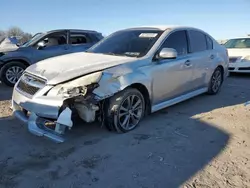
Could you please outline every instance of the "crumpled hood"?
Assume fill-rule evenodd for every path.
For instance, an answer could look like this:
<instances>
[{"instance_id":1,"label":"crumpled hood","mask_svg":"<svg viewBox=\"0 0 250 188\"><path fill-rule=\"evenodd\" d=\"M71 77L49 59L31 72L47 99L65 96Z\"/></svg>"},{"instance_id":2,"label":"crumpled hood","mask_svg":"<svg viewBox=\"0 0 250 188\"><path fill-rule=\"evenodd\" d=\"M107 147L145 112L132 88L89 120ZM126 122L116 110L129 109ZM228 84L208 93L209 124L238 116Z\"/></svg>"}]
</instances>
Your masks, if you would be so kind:
<instances>
[{"instance_id":1,"label":"crumpled hood","mask_svg":"<svg viewBox=\"0 0 250 188\"><path fill-rule=\"evenodd\" d=\"M55 85L83 75L85 75L96 71L100 71L111 67L125 63L131 62L137 60L137 58L121 56L106 55L102 54L90 53L81 52L79 53L74 53L66 55L63 55L47 59L39 62L30 66L26 70L26 72L42 77L47 79L47 85Z\"/></svg>"},{"instance_id":2,"label":"crumpled hood","mask_svg":"<svg viewBox=\"0 0 250 188\"><path fill-rule=\"evenodd\" d=\"M239 49L231 48L226 49L228 50L229 57L244 57L250 55L250 48L242 49L244 48Z\"/></svg>"}]
</instances>

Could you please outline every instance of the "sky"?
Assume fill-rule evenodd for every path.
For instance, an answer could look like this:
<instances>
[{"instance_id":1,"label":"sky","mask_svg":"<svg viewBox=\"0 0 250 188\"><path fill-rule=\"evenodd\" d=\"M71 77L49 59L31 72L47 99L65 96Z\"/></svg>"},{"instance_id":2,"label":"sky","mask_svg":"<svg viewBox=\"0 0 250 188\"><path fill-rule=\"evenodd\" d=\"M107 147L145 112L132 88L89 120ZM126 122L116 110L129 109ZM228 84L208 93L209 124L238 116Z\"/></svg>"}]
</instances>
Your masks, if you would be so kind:
<instances>
[{"instance_id":1,"label":"sky","mask_svg":"<svg viewBox=\"0 0 250 188\"><path fill-rule=\"evenodd\" d=\"M250 0L40 0L0 0L0 13L1 17L0 24L0 30L6 30L13 26L19 26L22 30L34 34L38 32L42 32L54 29L90 29L99 31L106 35L121 29L138 26L161 25L182 25L196 27L202 29L210 34L217 39L225 39L233 37L244 36L250 33Z\"/></svg>"}]
</instances>

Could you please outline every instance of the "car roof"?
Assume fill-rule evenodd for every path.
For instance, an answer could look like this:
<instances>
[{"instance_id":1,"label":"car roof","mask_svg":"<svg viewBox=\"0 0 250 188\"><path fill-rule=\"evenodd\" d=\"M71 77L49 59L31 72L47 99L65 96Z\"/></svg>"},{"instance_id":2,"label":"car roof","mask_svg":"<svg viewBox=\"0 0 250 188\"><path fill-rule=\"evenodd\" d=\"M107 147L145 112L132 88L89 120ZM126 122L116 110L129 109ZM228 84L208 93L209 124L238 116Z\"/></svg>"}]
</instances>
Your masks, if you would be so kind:
<instances>
[{"instance_id":1,"label":"car roof","mask_svg":"<svg viewBox=\"0 0 250 188\"><path fill-rule=\"evenodd\" d=\"M236 39L250 39L250 36L241 36L243 37L238 37L230 38L227 40Z\"/></svg>"},{"instance_id":2,"label":"car roof","mask_svg":"<svg viewBox=\"0 0 250 188\"><path fill-rule=\"evenodd\" d=\"M76 29L57 29L56 30L52 30L45 32L49 34L49 33L60 32L67 30L67 31L76 32L83 32L87 33L85 32L90 33L100 33L94 30L90 30Z\"/></svg>"},{"instance_id":3,"label":"car roof","mask_svg":"<svg viewBox=\"0 0 250 188\"><path fill-rule=\"evenodd\" d=\"M200 30L200 29L188 26L172 25L152 25L154 26L150 25L152 26L142 26L130 28L127 29L155 29L164 31L168 29L196 29Z\"/></svg>"}]
</instances>

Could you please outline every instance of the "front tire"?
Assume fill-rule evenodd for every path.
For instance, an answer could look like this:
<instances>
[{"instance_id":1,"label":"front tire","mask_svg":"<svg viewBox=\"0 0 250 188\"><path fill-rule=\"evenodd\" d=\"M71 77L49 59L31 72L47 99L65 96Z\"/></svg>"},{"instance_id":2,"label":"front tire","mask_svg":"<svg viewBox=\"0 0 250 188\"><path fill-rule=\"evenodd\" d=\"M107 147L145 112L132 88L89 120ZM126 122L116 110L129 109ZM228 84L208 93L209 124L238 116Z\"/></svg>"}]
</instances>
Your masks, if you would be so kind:
<instances>
[{"instance_id":1,"label":"front tire","mask_svg":"<svg viewBox=\"0 0 250 188\"><path fill-rule=\"evenodd\" d=\"M0 78L2 82L8 86L13 87L18 80L21 76L23 72L26 68L26 67L27 66L22 63L17 61L13 61L5 64L2 68L0 72Z\"/></svg>"},{"instance_id":2,"label":"front tire","mask_svg":"<svg viewBox=\"0 0 250 188\"><path fill-rule=\"evenodd\" d=\"M124 133L132 130L136 128L139 124L144 115L145 111L145 101L143 96L139 90L132 88L128 88L116 94L112 97L110 98L105 110L105 121L106 127L110 130Z\"/></svg>"},{"instance_id":3,"label":"front tire","mask_svg":"<svg viewBox=\"0 0 250 188\"><path fill-rule=\"evenodd\" d=\"M211 78L208 91L208 94L213 95L217 94L219 92L223 82L223 73L222 68L218 67L217 67L214 72Z\"/></svg>"}]
</instances>

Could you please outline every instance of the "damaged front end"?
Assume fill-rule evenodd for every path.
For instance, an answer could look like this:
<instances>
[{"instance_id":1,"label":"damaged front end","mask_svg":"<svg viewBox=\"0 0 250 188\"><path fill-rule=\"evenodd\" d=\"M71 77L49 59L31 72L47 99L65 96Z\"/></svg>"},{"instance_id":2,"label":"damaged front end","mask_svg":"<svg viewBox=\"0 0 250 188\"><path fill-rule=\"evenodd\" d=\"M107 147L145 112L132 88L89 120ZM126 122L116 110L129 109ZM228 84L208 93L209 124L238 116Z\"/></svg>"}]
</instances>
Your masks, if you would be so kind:
<instances>
[{"instance_id":1,"label":"damaged front end","mask_svg":"<svg viewBox=\"0 0 250 188\"><path fill-rule=\"evenodd\" d=\"M12 101L12 106L14 114L18 119L28 124L29 131L34 134L40 136L44 136L58 142L64 142L65 138L65 131L72 128L73 125L72 116L77 115L86 122L94 122L97 117L97 113L100 109L101 102L105 97L96 95L94 91L99 88L99 82L103 76L102 72L97 72L72 80L65 83L54 86L45 85L41 86L39 78L35 77L32 75L25 73L16 85L13 92ZM29 93L32 86L32 89L39 87L33 96Z\"/></svg>"},{"instance_id":2,"label":"damaged front end","mask_svg":"<svg viewBox=\"0 0 250 188\"><path fill-rule=\"evenodd\" d=\"M95 95L93 94L93 90L98 87L98 83L91 83L91 84L84 86L79 86L68 89L66 93L69 94L63 102L63 104L59 110L58 117L54 129L55 132L59 134L64 134L67 127L69 130L73 126L72 117L72 112L77 115L83 120L88 123L94 122L96 119L96 113L100 108L99 109L100 103L100 101L96 99Z\"/></svg>"}]
</instances>

